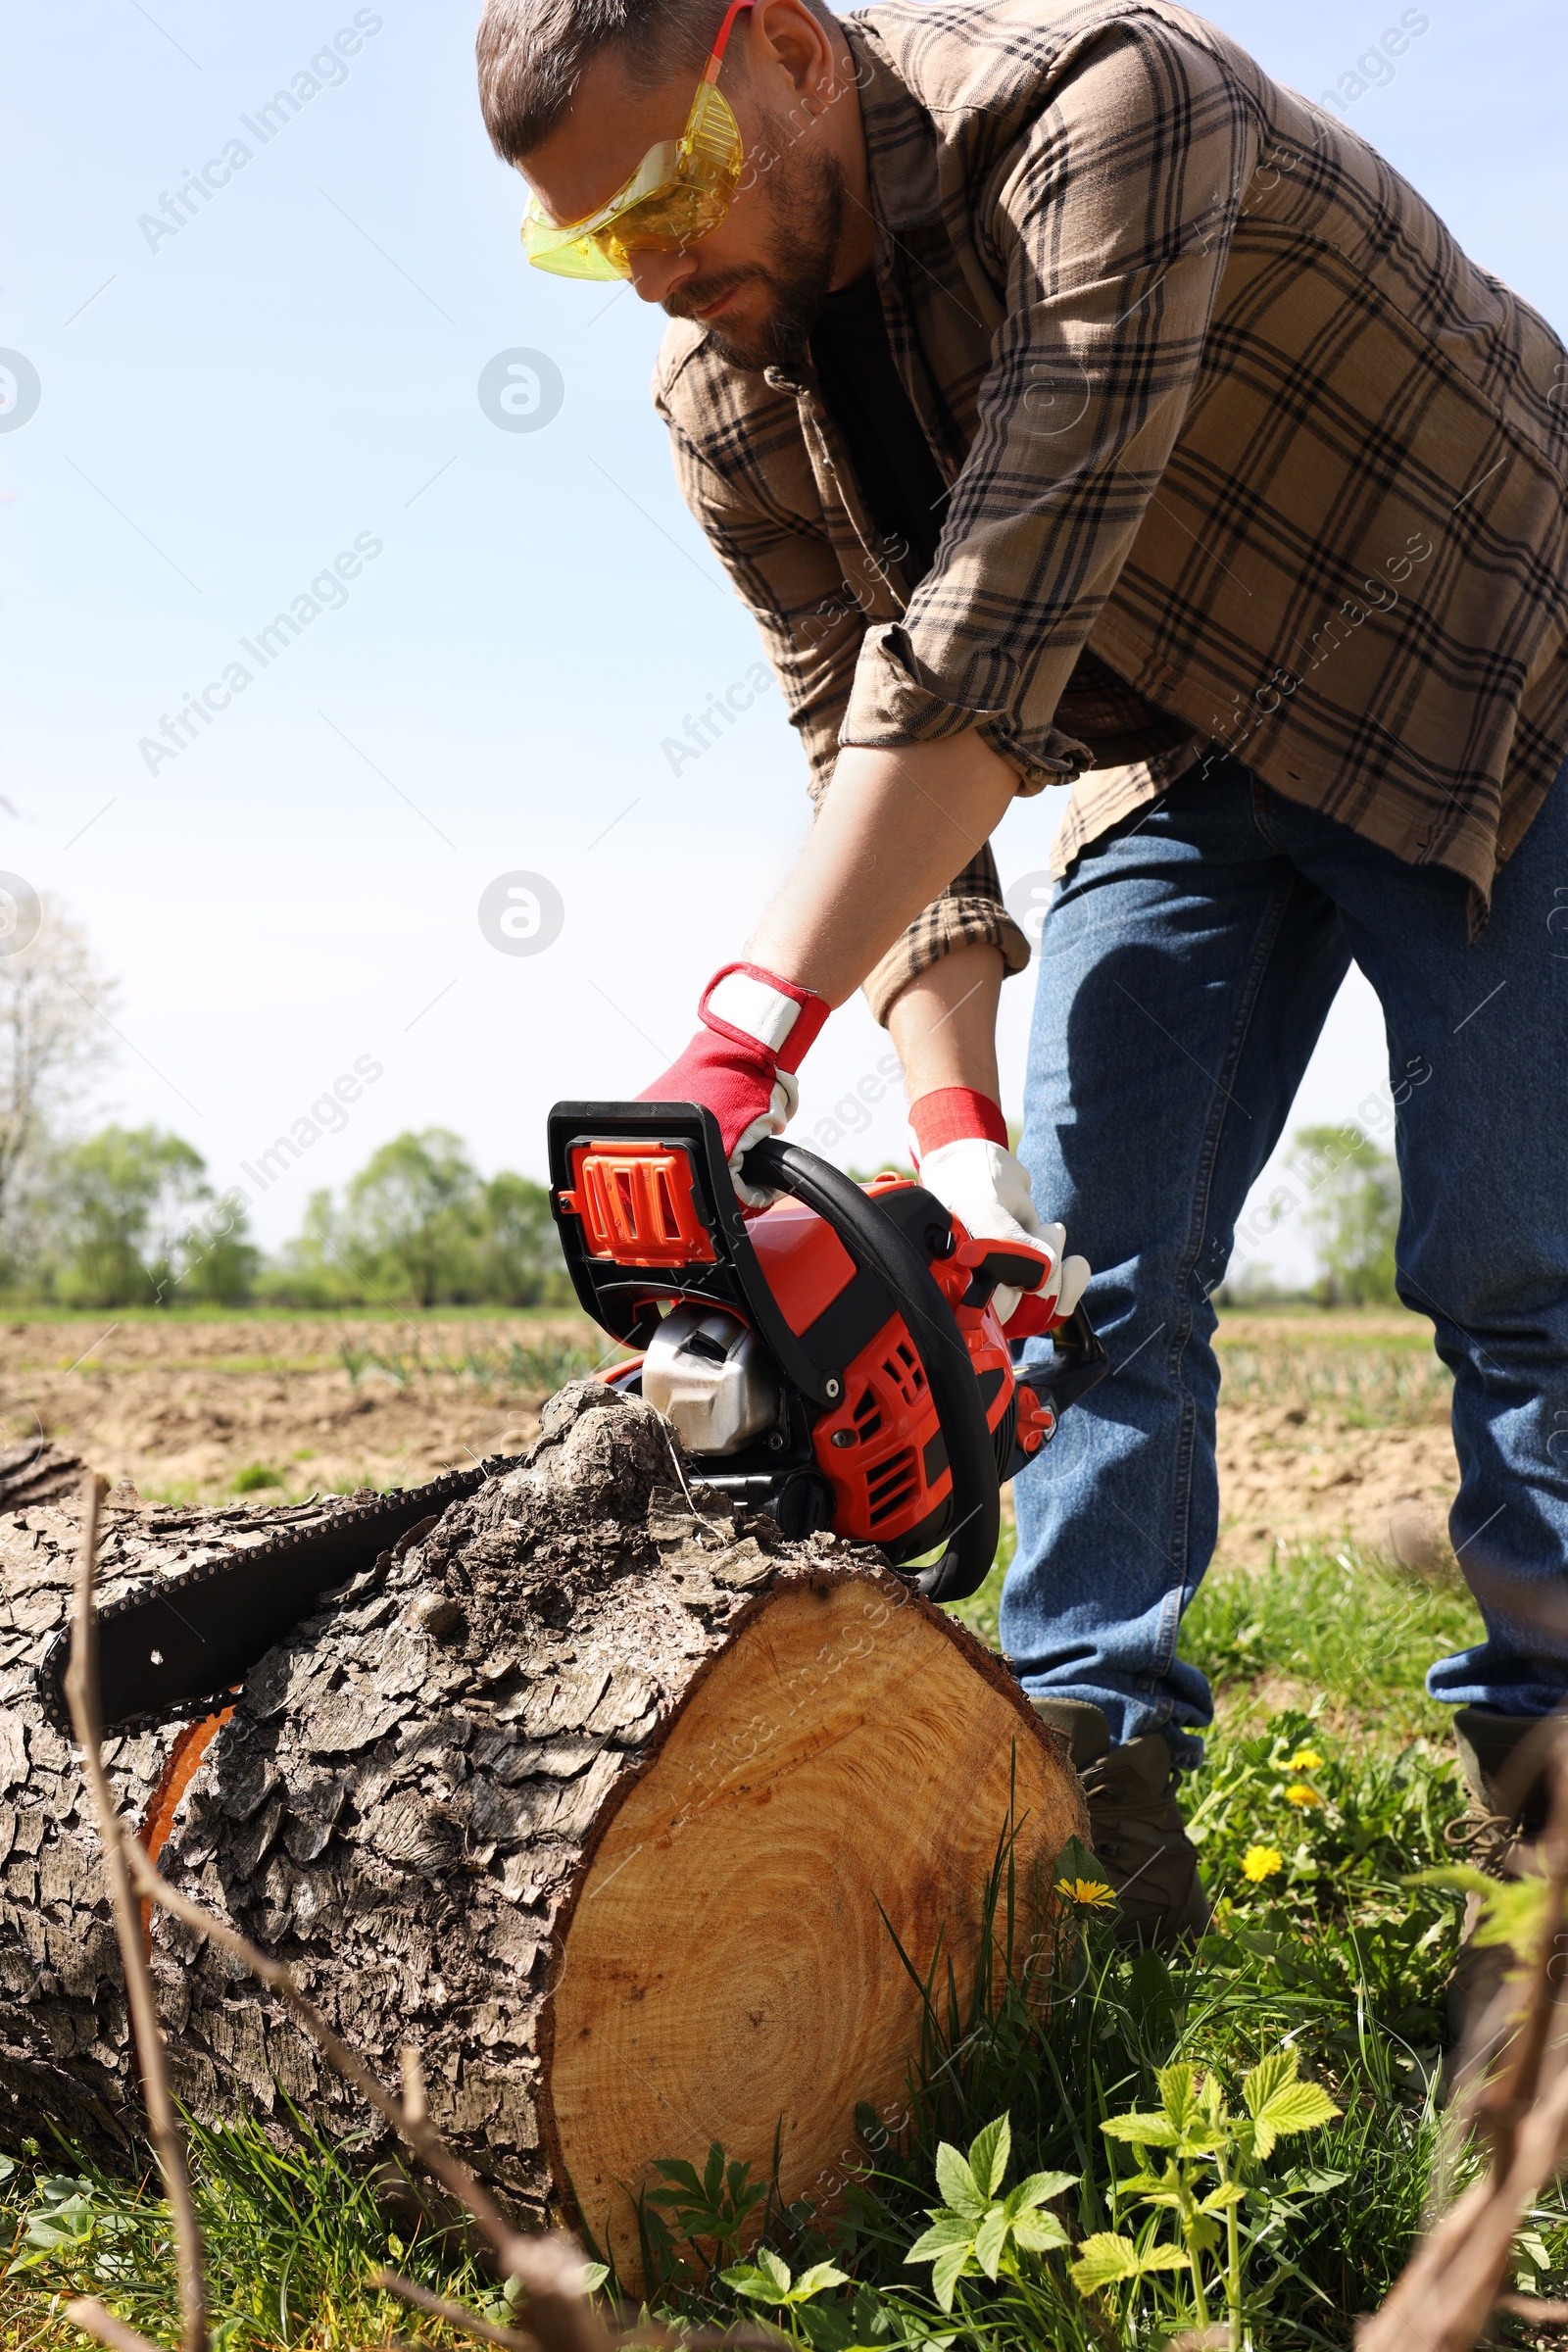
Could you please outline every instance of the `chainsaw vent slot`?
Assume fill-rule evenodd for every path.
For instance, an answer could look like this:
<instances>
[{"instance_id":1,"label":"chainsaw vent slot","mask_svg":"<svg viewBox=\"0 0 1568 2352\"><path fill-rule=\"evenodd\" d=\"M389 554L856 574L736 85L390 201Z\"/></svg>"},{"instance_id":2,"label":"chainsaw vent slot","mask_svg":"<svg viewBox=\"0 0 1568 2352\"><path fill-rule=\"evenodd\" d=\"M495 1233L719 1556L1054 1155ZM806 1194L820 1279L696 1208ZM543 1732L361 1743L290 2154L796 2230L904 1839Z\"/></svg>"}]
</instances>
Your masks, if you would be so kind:
<instances>
[{"instance_id":1,"label":"chainsaw vent slot","mask_svg":"<svg viewBox=\"0 0 1568 2352\"><path fill-rule=\"evenodd\" d=\"M866 1473L866 1487L869 1525L875 1529L910 1501L918 1490L919 1476L914 1447L906 1447Z\"/></svg>"},{"instance_id":2,"label":"chainsaw vent slot","mask_svg":"<svg viewBox=\"0 0 1568 2352\"><path fill-rule=\"evenodd\" d=\"M866 1387L854 1409L852 1417L857 1437L862 1444L876 1436L882 1426L882 1416L871 1389Z\"/></svg>"},{"instance_id":3,"label":"chainsaw vent slot","mask_svg":"<svg viewBox=\"0 0 1568 2352\"><path fill-rule=\"evenodd\" d=\"M884 1376L892 1383L906 1404L913 1406L920 1401L928 1388L925 1373L913 1348L906 1339L897 1344L881 1367Z\"/></svg>"}]
</instances>

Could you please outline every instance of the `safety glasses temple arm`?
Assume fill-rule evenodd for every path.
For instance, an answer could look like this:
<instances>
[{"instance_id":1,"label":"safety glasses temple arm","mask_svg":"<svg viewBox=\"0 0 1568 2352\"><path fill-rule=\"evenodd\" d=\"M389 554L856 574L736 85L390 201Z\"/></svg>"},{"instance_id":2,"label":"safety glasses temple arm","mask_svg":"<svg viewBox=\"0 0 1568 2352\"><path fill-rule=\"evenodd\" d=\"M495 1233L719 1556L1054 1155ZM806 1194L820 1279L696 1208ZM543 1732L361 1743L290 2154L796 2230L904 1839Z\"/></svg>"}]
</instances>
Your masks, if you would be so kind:
<instances>
[{"instance_id":1,"label":"safety glasses temple arm","mask_svg":"<svg viewBox=\"0 0 1568 2352\"><path fill-rule=\"evenodd\" d=\"M705 84L712 85L717 80L731 29L739 14L755 5L755 0L731 0L718 31L702 78Z\"/></svg>"}]
</instances>

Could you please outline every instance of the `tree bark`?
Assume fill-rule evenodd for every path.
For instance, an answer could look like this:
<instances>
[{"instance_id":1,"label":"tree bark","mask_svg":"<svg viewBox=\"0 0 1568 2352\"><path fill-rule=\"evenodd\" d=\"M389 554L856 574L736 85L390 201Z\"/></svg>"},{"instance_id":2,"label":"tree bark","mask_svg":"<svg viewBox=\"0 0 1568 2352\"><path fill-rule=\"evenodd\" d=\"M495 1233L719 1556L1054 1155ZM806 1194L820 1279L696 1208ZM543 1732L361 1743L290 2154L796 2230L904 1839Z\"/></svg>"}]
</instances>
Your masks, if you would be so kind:
<instances>
[{"instance_id":1,"label":"tree bark","mask_svg":"<svg viewBox=\"0 0 1568 2352\"><path fill-rule=\"evenodd\" d=\"M75 1506L49 1499L79 1487L80 1464L47 1446L15 1449L0 1466L31 1499L0 1515L0 2144L15 2151L29 2137L47 2143L54 2129L101 2164L131 2162L140 2119L118 1951L85 1786L70 1744L43 1715L34 1675L47 1642L67 1621L79 1532ZM231 1547L261 1541L280 1520L317 1518L320 1510L145 1511L112 1495L104 1507L99 1589L106 1599ZM105 1750L117 1800L138 1823L145 1817L174 1738L173 1731L109 1740Z\"/></svg>"},{"instance_id":2,"label":"tree bark","mask_svg":"<svg viewBox=\"0 0 1568 2352\"><path fill-rule=\"evenodd\" d=\"M975 1964L983 1887L1011 1810L1022 1886L1086 1826L1075 1777L999 1661L890 1573L880 1553L821 1537L794 1545L701 1486L652 1408L582 1382L551 1401L528 1458L332 1597L253 1668L222 1725L190 1737L156 1807L152 1792L173 1740L127 1740L115 1760L126 1801L158 1815L166 1875L292 1966L306 1990L389 2080L405 2043L421 2051L433 2120L522 2213L563 2207L638 2278L634 2195L659 2156L701 2158L713 2137L766 2178L777 2142L782 2193L832 2208L853 2166L856 2101L897 2120L921 2004L890 1933L923 1973L939 1951L965 1984ZM201 2121L226 2121L244 2104L286 2131L289 2102L326 2130L369 2135L369 2120L281 2012L201 1940L160 1913L151 1932L175 2090ZM134 2096L119 1997L90 2044L41 2055L50 2029L16 1972L5 1974L0 2034L37 2090L90 2087L100 2145L134 2130ZM97 1956L46 2014L76 2016L112 1974L112 1940L89 1857L82 1855L64 1914ZM12 1892L17 1949L47 1935L45 1896ZM29 1723L30 1755L74 1806L74 1775ZM58 1838L80 1842L73 1809Z\"/></svg>"}]
</instances>

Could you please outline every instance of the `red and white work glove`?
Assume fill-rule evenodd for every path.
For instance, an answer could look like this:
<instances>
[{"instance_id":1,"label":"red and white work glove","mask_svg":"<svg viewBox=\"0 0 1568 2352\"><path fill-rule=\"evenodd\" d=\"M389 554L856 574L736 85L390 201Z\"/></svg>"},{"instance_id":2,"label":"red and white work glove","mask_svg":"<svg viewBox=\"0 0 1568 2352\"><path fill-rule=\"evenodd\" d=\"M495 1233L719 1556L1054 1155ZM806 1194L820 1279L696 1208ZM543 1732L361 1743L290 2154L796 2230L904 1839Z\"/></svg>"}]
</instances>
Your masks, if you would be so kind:
<instances>
[{"instance_id":1,"label":"red and white work glove","mask_svg":"<svg viewBox=\"0 0 1568 2352\"><path fill-rule=\"evenodd\" d=\"M909 1140L920 1183L962 1222L972 1239L1009 1244L1028 1255L1047 1259L1047 1270L1038 1288L1027 1294L1006 1286L998 1287L992 1302L1004 1326L1025 1295L1054 1315L1070 1315L1090 1279L1090 1267L1082 1256L1064 1256L1066 1233L1061 1223L1042 1223L1035 1209L1028 1171L1006 1147L1006 1130L1001 1107L989 1097L972 1089L949 1088L926 1094L909 1107Z\"/></svg>"},{"instance_id":2,"label":"red and white work glove","mask_svg":"<svg viewBox=\"0 0 1568 2352\"><path fill-rule=\"evenodd\" d=\"M738 1199L749 1208L765 1208L776 1196L747 1184L739 1174L742 1157L760 1139L780 1133L799 1105L796 1072L832 1009L823 998L752 964L734 963L721 968L705 990L698 1008L703 1026L675 1063L639 1101L697 1101L716 1116Z\"/></svg>"}]
</instances>

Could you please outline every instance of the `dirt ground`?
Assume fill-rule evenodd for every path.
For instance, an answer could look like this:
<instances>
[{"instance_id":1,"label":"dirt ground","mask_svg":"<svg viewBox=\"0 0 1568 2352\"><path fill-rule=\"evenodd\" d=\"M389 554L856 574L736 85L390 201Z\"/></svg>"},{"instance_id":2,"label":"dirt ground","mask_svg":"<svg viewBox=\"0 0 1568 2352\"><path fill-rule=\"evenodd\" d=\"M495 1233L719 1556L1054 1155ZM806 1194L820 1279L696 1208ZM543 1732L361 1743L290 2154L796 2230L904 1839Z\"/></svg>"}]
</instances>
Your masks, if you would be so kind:
<instances>
[{"instance_id":1,"label":"dirt ground","mask_svg":"<svg viewBox=\"0 0 1568 2352\"><path fill-rule=\"evenodd\" d=\"M152 1498L212 1500L250 1490L299 1496L320 1490L414 1483L528 1442L543 1396L614 1350L580 1317L497 1314L417 1320L275 1316L18 1320L0 1328L0 1408L11 1439L43 1433ZM1348 1540L1420 1566L1437 1566L1447 1548L1444 1523L1458 1481L1447 1417L1448 1379L1432 1355L1427 1325L1403 1314L1283 1312L1224 1315L1219 1340L1226 1384L1218 1418L1223 1557L1257 1561L1280 1541Z\"/></svg>"},{"instance_id":2,"label":"dirt ground","mask_svg":"<svg viewBox=\"0 0 1568 2352\"><path fill-rule=\"evenodd\" d=\"M416 1484L493 1452L518 1450L532 1435L542 1397L614 1349L579 1316L396 1321L257 1315L225 1321L187 1318L11 1323L0 1332L0 1390L7 1432L16 1441L41 1431L117 1481L127 1477L148 1499L212 1500L270 1484L286 1494Z\"/></svg>"},{"instance_id":3,"label":"dirt ground","mask_svg":"<svg viewBox=\"0 0 1568 2352\"><path fill-rule=\"evenodd\" d=\"M1344 1539L1429 1572L1452 1565L1446 1521L1459 1482L1449 1424L1450 1378L1433 1353L1430 1325L1399 1310L1327 1313L1308 1310L1221 1315L1219 1341L1223 1382L1218 1421L1222 1556L1245 1560L1265 1557L1278 1541Z\"/></svg>"}]
</instances>

